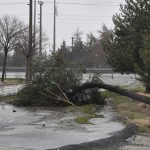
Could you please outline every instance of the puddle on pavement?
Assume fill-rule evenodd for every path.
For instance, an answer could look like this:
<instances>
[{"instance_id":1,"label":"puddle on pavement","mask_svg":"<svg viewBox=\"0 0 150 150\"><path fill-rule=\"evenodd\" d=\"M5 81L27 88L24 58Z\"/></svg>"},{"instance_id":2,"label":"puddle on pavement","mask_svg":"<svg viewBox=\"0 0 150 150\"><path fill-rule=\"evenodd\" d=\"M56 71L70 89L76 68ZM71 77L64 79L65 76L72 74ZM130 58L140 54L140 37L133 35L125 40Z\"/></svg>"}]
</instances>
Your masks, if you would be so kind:
<instances>
[{"instance_id":1,"label":"puddle on pavement","mask_svg":"<svg viewBox=\"0 0 150 150\"><path fill-rule=\"evenodd\" d=\"M25 108L15 107L1 102L0 107L0 149L12 149L14 150L19 148L20 146L22 150L33 149L39 150L58 147L70 144L79 144L79 143L91 141L108 137L112 135L115 132L123 129L125 127L120 123L112 119L116 116L116 113L112 110L111 106L106 106L102 108L99 107L98 112L106 117L102 118L95 118L90 120L91 124L79 124L75 123L74 118L81 116L80 111L73 109L69 107L65 108ZM14 109L17 112L13 112Z\"/></svg>"}]
</instances>

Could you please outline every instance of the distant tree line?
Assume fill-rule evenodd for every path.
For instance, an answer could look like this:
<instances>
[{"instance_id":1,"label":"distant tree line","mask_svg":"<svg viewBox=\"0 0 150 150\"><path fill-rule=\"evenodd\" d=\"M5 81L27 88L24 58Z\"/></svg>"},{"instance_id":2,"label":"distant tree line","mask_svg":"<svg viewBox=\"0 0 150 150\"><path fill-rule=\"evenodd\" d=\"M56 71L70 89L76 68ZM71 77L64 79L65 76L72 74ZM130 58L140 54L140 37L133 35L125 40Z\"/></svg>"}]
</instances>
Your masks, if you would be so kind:
<instances>
[{"instance_id":1,"label":"distant tree line","mask_svg":"<svg viewBox=\"0 0 150 150\"><path fill-rule=\"evenodd\" d=\"M101 40L100 35L98 38L96 37L91 33L87 35L87 38L85 43L82 39L82 34L78 29L73 35L73 37L72 46L67 46L65 41L63 41L60 47L56 53L60 55L67 64L73 64L77 66L90 67L109 67L109 66L106 60L106 54L103 49L101 44ZM20 41L21 44L17 46L13 52L8 54L7 63L8 66L12 66L21 67L26 66L26 56L25 51L26 53L25 46L25 39L22 38L22 42ZM2 61L4 56L3 53L0 53L0 66L3 66L3 61ZM29 43L26 43L26 47L28 44ZM24 44L22 43L24 40Z\"/></svg>"},{"instance_id":2,"label":"distant tree line","mask_svg":"<svg viewBox=\"0 0 150 150\"><path fill-rule=\"evenodd\" d=\"M63 59L66 63L71 65L72 64L77 66L88 67L103 67L101 68L109 67L109 66L106 60L106 53L105 53L103 48L102 47L100 35L98 38L96 37L91 33L87 35L87 38L85 42L82 39L82 32L79 31L79 29L73 34L72 41L72 45L71 47L67 46L65 41L64 40L61 46L58 50L58 53ZM101 36L101 33L100 34Z\"/></svg>"},{"instance_id":3,"label":"distant tree line","mask_svg":"<svg viewBox=\"0 0 150 150\"><path fill-rule=\"evenodd\" d=\"M39 29L37 28L35 32L36 37L37 38L33 37L32 50L32 52L29 51L29 27L17 18L8 16L4 16L0 18L0 64L3 68L1 81L4 82L4 80L6 72L6 67L10 66L17 67L26 67L26 78L28 78L28 70L30 62L30 57L33 57L33 61L37 59L40 61L45 58L48 57L44 51L46 51L47 45L47 38L45 34L42 35L42 42L43 52L42 56L39 56L38 49L39 51ZM67 46L65 40L60 47L57 51L57 55L61 56L63 60L68 66L70 65L86 67L108 67L108 64L106 62L106 55L102 47L101 42L101 36L97 37L96 37L91 33L87 35L87 39L85 43L82 39L82 33L81 33L78 28L77 31L73 34L72 41L72 46Z\"/></svg>"}]
</instances>

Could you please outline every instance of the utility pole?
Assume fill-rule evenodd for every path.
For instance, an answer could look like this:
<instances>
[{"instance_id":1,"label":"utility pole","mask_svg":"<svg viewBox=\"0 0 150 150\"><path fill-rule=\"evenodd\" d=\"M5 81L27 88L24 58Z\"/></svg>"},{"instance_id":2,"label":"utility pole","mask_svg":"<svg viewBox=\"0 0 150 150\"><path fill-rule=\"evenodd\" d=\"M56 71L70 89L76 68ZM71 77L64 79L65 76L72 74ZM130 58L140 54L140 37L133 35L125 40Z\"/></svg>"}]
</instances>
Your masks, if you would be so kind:
<instances>
[{"instance_id":1,"label":"utility pole","mask_svg":"<svg viewBox=\"0 0 150 150\"><path fill-rule=\"evenodd\" d=\"M39 56L42 56L42 5L45 3L42 1L38 1L38 2L40 6L40 32L39 45Z\"/></svg>"},{"instance_id":2,"label":"utility pole","mask_svg":"<svg viewBox=\"0 0 150 150\"><path fill-rule=\"evenodd\" d=\"M29 6L29 48L30 54L32 51L32 14L33 16L32 11L33 1L32 0L28 0L30 1Z\"/></svg>"},{"instance_id":3,"label":"utility pole","mask_svg":"<svg viewBox=\"0 0 150 150\"><path fill-rule=\"evenodd\" d=\"M56 47L56 0L54 0L54 23L53 36L53 52L55 55Z\"/></svg>"},{"instance_id":4,"label":"utility pole","mask_svg":"<svg viewBox=\"0 0 150 150\"><path fill-rule=\"evenodd\" d=\"M36 0L34 0L34 46L35 48L36 35Z\"/></svg>"},{"instance_id":5,"label":"utility pole","mask_svg":"<svg viewBox=\"0 0 150 150\"><path fill-rule=\"evenodd\" d=\"M29 54L28 58L27 67L28 65L27 69L28 67L27 72L27 76L26 74L27 80L29 83L32 79L32 56L33 58L32 54L33 56L32 43L33 43L32 36L32 17L33 13L32 15L33 0L29 0L29 52L28 56Z\"/></svg>"}]
</instances>

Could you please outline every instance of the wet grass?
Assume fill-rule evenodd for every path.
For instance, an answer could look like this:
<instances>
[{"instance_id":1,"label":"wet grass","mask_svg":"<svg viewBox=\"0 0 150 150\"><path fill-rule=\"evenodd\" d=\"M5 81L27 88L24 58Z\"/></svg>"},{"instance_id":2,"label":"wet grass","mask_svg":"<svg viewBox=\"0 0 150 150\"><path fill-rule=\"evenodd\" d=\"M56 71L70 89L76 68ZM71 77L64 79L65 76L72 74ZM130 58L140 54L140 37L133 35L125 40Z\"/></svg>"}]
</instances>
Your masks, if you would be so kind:
<instances>
[{"instance_id":1,"label":"wet grass","mask_svg":"<svg viewBox=\"0 0 150 150\"><path fill-rule=\"evenodd\" d=\"M139 126L140 131L146 132L150 132L150 107L148 104L145 108L145 104L138 102L135 101L131 99L114 93L106 91L102 92L102 95L109 99L117 111L122 115L127 117L128 118L126 122L127 123L133 123ZM132 90L135 92L142 92L145 90L142 88L137 88Z\"/></svg>"},{"instance_id":2,"label":"wet grass","mask_svg":"<svg viewBox=\"0 0 150 150\"><path fill-rule=\"evenodd\" d=\"M87 116L83 116L85 117L79 117L75 119L75 122L79 124L90 124L89 120L92 119Z\"/></svg>"},{"instance_id":3,"label":"wet grass","mask_svg":"<svg viewBox=\"0 0 150 150\"><path fill-rule=\"evenodd\" d=\"M96 106L97 105L91 104L89 105L84 105L79 108L82 113L86 113L89 114L93 112Z\"/></svg>"},{"instance_id":4,"label":"wet grass","mask_svg":"<svg viewBox=\"0 0 150 150\"><path fill-rule=\"evenodd\" d=\"M17 78L6 78L4 82L4 84L10 85L17 84L21 84L25 83L25 79Z\"/></svg>"},{"instance_id":5,"label":"wet grass","mask_svg":"<svg viewBox=\"0 0 150 150\"><path fill-rule=\"evenodd\" d=\"M142 92L144 93L145 91L145 87L142 85L140 85L135 87L123 86L119 86L125 89L127 89L134 92L139 92L137 93Z\"/></svg>"},{"instance_id":6,"label":"wet grass","mask_svg":"<svg viewBox=\"0 0 150 150\"><path fill-rule=\"evenodd\" d=\"M87 115L86 115L82 117L77 117L75 120L76 123L81 124L92 124L90 121L91 119L96 118L104 118L104 115L99 115L95 113Z\"/></svg>"},{"instance_id":7,"label":"wet grass","mask_svg":"<svg viewBox=\"0 0 150 150\"><path fill-rule=\"evenodd\" d=\"M130 90L131 91L140 93L138 92L140 92L144 93L145 91L145 87L143 86L137 86L137 87Z\"/></svg>"},{"instance_id":8,"label":"wet grass","mask_svg":"<svg viewBox=\"0 0 150 150\"><path fill-rule=\"evenodd\" d=\"M13 100L14 102L14 100L16 97L16 95L11 95L13 96L0 96L0 102L4 102L11 103Z\"/></svg>"},{"instance_id":9,"label":"wet grass","mask_svg":"<svg viewBox=\"0 0 150 150\"><path fill-rule=\"evenodd\" d=\"M96 112L96 108L95 110L96 106L97 105L91 104L90 105L86 105L79 107L80 113L81 111L81 116L80 116L76 118L75 117L75 122L79 124L92 124L90 121L91 119L96 118L104 118L104 116L100 114L97 114Z\"/></svg>"}]
</instances>

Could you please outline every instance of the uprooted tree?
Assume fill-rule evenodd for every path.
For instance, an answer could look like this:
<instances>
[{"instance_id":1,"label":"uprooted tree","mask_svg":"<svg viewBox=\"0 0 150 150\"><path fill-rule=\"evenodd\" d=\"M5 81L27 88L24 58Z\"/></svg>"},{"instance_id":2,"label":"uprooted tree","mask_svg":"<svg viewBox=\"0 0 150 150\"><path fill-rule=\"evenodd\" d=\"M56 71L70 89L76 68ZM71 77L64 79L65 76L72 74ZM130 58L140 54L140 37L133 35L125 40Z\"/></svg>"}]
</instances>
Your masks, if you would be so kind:
<instances>
[{"instance_id":1,"label":"uprooted tree","mask_svg":"<svg viewBox=\"0 0 150 150\"><path fill-rule=\"evenodd\" d=\"M45 106L68 105L81 105L94 103L101 104L105 104L104 98L102 97L99 89L105 89L128 97L147 104L150 104L150 98L145 96L140 95L136 93L123 89L119 87L106 84L104 84L96 75L90 83L86 83L82 84L82 69L81 71L71 70L66 66L60 56L55 54L56 55L47 60L40 62L38 61L33 68L34 72L33 81L28 84L18 93L17 98L16 104L18 105L22 105L26 106L28 105Z\"/></svg>"},{"instance_id":2,"label":"uprooted tree","mask_svg":"<svg viewBox=\"0 0 150 150\"><path fill-rule=\"evenodd\" d=\"M137 101L142 102L146 104L149 104L150 106L150 97L145 96L138 94L134 92L129 91L125 89L123 89L117 86L113 86L108 84L101 83L103 82L97 83L92 82L90 83L86 83L78 87L73 91L70 93L67 94L71 97L72 97L76 94L79 93L84 90L88 89L97 88L109 90L109 91L114 92L120 94L124 96L126 96Z\"/></svg>"},{"instance_id":3,"label":"uprooted tree","mask_svg":"<svg viewBox=\"0 0 150 150\"><path fill-rule=\"evenodd\" d=\"M16 104L21 105L25 105L23 106L30 105L50 106L53 105L63 105L67 103L72 104L80 105L92 103L99 103L103 104L105 99L101 99L101 97L97 88L92 89L83 91L78 94L76 94L70 101L70 99L67 94L69 92L82 84L82 69L77 71L68 69L66 64L64 63L62 57L56 54L55 55L46 60L41 61L40 63L39 59L35 64L33 68L33 80L24 87L18 94ZM97 79L92 79L95 80ZM98 83L98 78L97 81Z\"/></svg>"}]
</instances>

